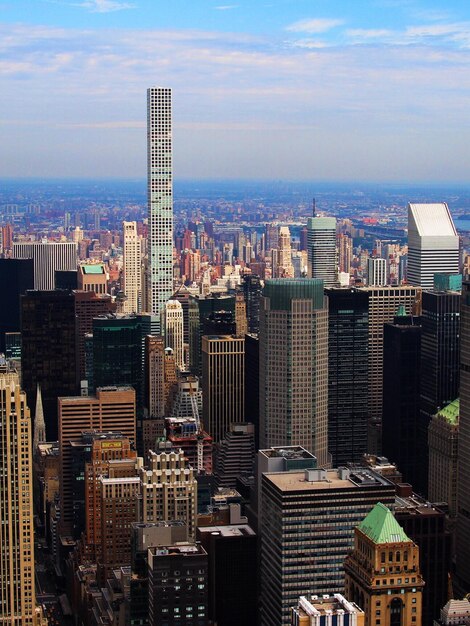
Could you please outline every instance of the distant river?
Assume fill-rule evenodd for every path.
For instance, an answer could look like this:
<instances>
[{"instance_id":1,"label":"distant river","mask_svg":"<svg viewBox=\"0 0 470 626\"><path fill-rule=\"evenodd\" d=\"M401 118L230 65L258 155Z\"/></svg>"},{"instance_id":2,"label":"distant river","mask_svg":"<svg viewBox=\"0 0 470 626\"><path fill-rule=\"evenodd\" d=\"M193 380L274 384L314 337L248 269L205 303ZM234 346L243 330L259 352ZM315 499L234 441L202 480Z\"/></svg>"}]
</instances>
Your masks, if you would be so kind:
<instances>
[{"instance_id":1,"label":"distant river","mask_svg":"<svg viewBox=\"0 0 470 626\"><path fill-rule=\"evenodd\" d=\"M470 232L470 217L466 217L462 219L458 219L454 220L454 223L458 231L459 230L469 230Z\"/></svg>"}]
</instances>

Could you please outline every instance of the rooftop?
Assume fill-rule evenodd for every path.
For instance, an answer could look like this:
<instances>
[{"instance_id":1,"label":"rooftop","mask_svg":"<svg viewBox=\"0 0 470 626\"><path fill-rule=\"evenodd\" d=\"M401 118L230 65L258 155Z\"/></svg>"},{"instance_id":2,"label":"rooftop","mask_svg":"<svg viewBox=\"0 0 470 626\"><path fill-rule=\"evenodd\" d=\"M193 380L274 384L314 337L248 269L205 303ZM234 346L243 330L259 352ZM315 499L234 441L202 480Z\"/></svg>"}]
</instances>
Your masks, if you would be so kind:
<instances>
[{"instance_id":1,"label":"rooftop","mask_svg":"<svg viewBox=\"0 0 470 626\"><path fill-rule=\"evenodd\" d=\"M101 275L105 274L105 269L103 264L85 264L87 265L82 265L80 266L83 273L83 274L90 275Z\"/></svg>"},{"instance_id":2,"label":"rooftop","mask_svg":"<svg viewBox=\"0 0 470 626\"><path fill-rule=\"evenodd\" d=\"M256 536L256 534L250 526L246 524L238 525L229 525L215 526L199 527L199 534L209 534L220 535L225 538L231 537L252 536Z\"/></svg>"},{"instance_id":3,"label":"rooftop","mask_svg":"<svg viewBox=\"0 0 470 626\"><path fill-rule=\"evenodd\" d=\"M452 425L459 425L460 403L459 397L452 402L443 408L439 411L438 411L437 415L443 417L445 421Z\"/></svg>"},{"instance_id":4,"label":"rooftop","mask_svg":"<svg viewBox=\"0 0 470 626\"><path fill-rule=\"evenodd\" d=\"M323 477L319 480L308 480L306 477L306 471L288 472L290 471L267 473L263 475L271 482L282 492L323 490L338 489L356 489L381 485L393 487L392 483L387 479L367 468L361 468L350 471L343 471L339 469L322 470Z\"/></svg>"},{"instance_id":5,"label":"rooftop","mask_svg":"<svg viewBox=\"0 0 470 626\"><path fill-rule=\"evenodd\" d=\"M417 231L420 236L438 237L447 236L458 236L450 214L448 207L446 203L409 203L409 229Z\"/></svg>"},{"instance_id":6,"label":"rooftop","mask_svg":"<svg viewBox=\"0 0 470 626\"><path fill-rule=\"evenodd\" d=\"M379 502L374 507L360 524L356 527L376 544L382 544L412 542L398 523L390 510L383 504Z\"/></svg>"}]
</instances>

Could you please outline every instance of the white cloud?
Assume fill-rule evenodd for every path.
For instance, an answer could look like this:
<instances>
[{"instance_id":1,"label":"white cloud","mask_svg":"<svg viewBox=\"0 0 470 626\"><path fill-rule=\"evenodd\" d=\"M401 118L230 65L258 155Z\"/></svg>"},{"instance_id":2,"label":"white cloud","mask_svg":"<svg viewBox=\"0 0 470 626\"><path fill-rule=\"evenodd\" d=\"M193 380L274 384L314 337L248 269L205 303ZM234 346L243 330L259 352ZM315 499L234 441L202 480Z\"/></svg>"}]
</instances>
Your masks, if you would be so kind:
<instances>
[{"instance_id":1,"label":"white cloud","mask_svg":"<svg viewBox=\"0 0 470 626\"><path fill-rule=\"evenodd\" d=\"M217 10L223 11L230 10L238 8L239 5L222 5L218 6L213 7Z\"/></svg>"},{"instance_id":2,"label":"white cloud","mask_svg":"<svg viewBox=\"0 0 470 626\"><path fill-rule=\"evenodd\" d=\"M440 154L438 140L446 132L470 144L470 122L467 115L470 102L470 52L459 43L443 45L440 36L423 39L423 31L389 33L389 40L398 37L409 45L383 45L385 36L380 30L356 32L367 45L337 45L325 47L316 37L291 36L288 42L259 37L211 31L181 31L117 29L63 29L17 25L0 25L2 92L9 96L0 100L2 135L0 160L7 165L4 175L13 175L16 170L32 174L64 175L73 171L98 175L142 175L145 171L145 89L153 83L173 87L175 140L181 147L174 152L179 175L226 175L228 171L247 176L260 175L270 165L273 176L291 176L310 171L325 173L323 162L312 162L311 145L321 146L333 178L335 161L343 174L366 171L380 162L390 162L386 151L373 151L387 142L392 153L406 153L406 144L417 139L425 163L428 154ZM345 141L351 150L357 150L363 157L346 162ZM466 163L466 153L455 151L448 163ZM445 37L464 37L464 30L452 30ZM284 150L273 150L276 141ZM409 162L410 175L415 164Z\"/></svg>"},{"instance_id":3,"label":"white cloud","mask_svg":"<svg viewBox=\"0 0 470 626\"><path fill-rule=\"evenodd\" d=\"M84 0L83 2L77 3L74 5L84 8L88 9L91 13L106 13L135 8L136 6L135 4L118 0Z\"/></svg>"},{"instance_id":4,"label":"white cloud","mask_svg":"<svg viewBox=\"0 0 470 626\"><path fill-rule=\"evenodd\" d=\"M314 18L312 19L306 19L300 20L286 27L286 30L292 32L301 32L313 34L318 33L323 33L343 24L344 20L324 18Z\"/></svg>"}]
</instances>

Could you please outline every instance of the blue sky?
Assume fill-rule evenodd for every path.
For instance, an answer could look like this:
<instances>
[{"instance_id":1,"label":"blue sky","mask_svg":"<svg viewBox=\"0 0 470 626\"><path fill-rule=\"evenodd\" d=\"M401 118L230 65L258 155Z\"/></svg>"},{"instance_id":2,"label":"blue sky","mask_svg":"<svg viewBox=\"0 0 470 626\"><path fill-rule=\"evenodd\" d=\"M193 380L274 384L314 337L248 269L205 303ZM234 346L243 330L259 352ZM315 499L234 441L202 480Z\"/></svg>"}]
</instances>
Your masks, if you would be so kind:
<instances>
[{"instance_id":1,"label":"blue sky","mask_svg":"<svg viewBox=\"0 0 470 626\"><path fill-rule=\"evenodd\" d=\"M374 181L467 181L470 139L470 2L466 0L213 0L0 0L0 164L0 177L144 177L146 164L145 89L153 84L173 87L175 177L183 178L230 178Z\"/></svg>"}]
</instances>

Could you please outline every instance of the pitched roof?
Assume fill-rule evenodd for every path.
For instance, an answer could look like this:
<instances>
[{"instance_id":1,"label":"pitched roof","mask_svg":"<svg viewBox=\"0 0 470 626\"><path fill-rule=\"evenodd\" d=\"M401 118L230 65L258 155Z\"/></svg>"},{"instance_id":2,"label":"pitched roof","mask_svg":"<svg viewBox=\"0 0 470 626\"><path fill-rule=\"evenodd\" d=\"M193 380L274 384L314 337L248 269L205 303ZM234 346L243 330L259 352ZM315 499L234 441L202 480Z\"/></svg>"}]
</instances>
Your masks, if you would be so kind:
<instances>
[{"instance_id":1,"label":"pitched roof","mask_svg":"<svg viewBox=\"0 0 470 626\"><path fill-rule=\"evenodd\" d=\"M457 234L450 212L446 203L409 203L409 229L415 229L421 237L426 236L457 236Z\"/></svg>"},{"instance_id":2,"label":"pitched roof","mask_svg":"<svg viewBox=\"0 0 470 626\"><path fill-rule=\"evenodd\" d=\"M437 415L441 416L450 424L454 425L458 425L459 421L460 407L459 398L458 398L437 412Z\"/></svg>"},{"instance_id":3,"label":"pitched roof","mask_svg":"<svg viewBox=\"0 0 470 626\"><path fill-rule=\"evenodd\" d=\"M374 543L379 544L410 542L412 541L406 534L403 529L398 523L390 510L383 504L378 502L358 526L358 529L371 539Z\"/></svg>"}]
</instances>

